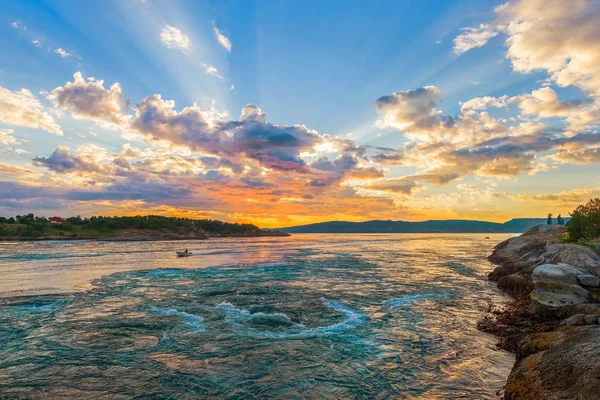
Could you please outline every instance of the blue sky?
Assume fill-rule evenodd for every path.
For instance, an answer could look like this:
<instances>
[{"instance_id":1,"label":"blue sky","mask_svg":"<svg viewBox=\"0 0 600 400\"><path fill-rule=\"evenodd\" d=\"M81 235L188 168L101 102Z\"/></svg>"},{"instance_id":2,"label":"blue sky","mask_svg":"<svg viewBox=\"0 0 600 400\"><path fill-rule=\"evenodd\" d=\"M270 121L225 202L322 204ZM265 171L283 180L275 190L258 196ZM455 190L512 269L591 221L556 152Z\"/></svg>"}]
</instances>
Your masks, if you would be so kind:
<instances>
[{"instance_id":1,"label":"blue sky","mask_svg":"<svg viewBox=\"0 0 600 400\"><path fill-rule=\"evenodd\" d=\"M596 132L597 120L591 117L573 129L565 105L544 104L557 115L541 109L534 91L548 87L561 101L580 100L590 115L597 115L595 86L587 82L587 65L576 72L585 78L566 83L547 60L536 54L535 33L524 31L525 47L514 43L509 19L522 22L541 14L538 24L593 24L584 18L598 11L592 1L576 0L571 10L552 0L544 7L538 0L500 1L326 1L187 1L125 0L121 1L8 1L1 4L0 31L0 85L12 93L27 88L61 129L64 135L41 133L39 128L7 118L0 125L21 143L18 152L12 143L6 143L1 162L39 173L38 179L81 184L72 174L83 171L58 171L32 159L49 157L58 146L67 147L71 155L94 146L116 155L125 145L148 151L128 161L141 163L155 156L159 139L188 150L169 148L172 157L215 156L232 160L237 154L184 141L201 132L184 132L181 137L134 126L135 106L148 96L160 94L162 101L173 100L176 113L189 106L219 114L221 119L237 121L245 106L253 103L268 115L264 132L271 132L272 124L290 127L301 125L317 132L317 145L292 154L278 145L268 156L285 153L284 161L295 160L308 166L320 155L334 160L344 154L340 140L349 140L367 150L352 149L353 165L382 170L360 184L352 174L332 180L340 192L351 186L361 201L370 196L376 197L376 217L389 205L391 215L408 219L436 216L475 218L461 202L490 201L496 220L519 215L511 211L516 196L583 189L581 182L567 181L560 186L554 184L575 172L588 180L584 190L595 189L596 163L591 161L574 166L568 161L550 161L556 152L574 152L571 144L523 152L521 159L504 154L469 167L450 156L450 148L478 150L474 140L485 135L461 119L463 102L492 96L504 105L476 109L475 120L491 117L509 133L511 145L526 134L513 126L521 122L539 123L546 136L553 130L565 131L562 136ZM103 90L118 82L122 119L111 126L99 112L82 109L73 96L61 103L51 93L73 81L76 72L89 82L103 80ZM436 132L416 116L399 111L399 107L412 107L410 91L428 87L436 108L424 110L436 125L447 116L455 121ZM264 162L265 154L250 156L242 146L238 157L252 159L245 165L277 174L278 185L284 185L284 168ZM410 154L411 160L388 165L375 163L374 145ZM193 208L200 216L209 211L228 219L232 209L202 209L182 201L169 204L168 212L177 213ZM126 213L152 211L166 204L155 204L140 196L141 205L114 203L112 209ZM429 153L419 164L418 153L429 152L437 137L444 137L447 153ZM458 201L457 185L476 186L479 194ZM16 199L4 205L5 213L34 202L32 198ZM454 208L434 207L430 202L454 195ZM449 170L458 180L450 184L430 174ZM331 201L332 192L314 194L315 207ZM402 93L393 105L377 100L393 93ZM174 184L156 176L144 176L146 183ZM410 131L407 125L428 131L427 140ZM568 62L573 57L557 43L558 55ZM97 185L93 190L105 190L120 177ZM194 173L207 173L210 165L190 167ZM245 211L238 218L262 220L260 216ZM597 39L594 29L582 41L587 45ZM83 212L94 212L94 203L80 203ZM460 136L463 147L458 145L445 128ZM323 145L324 135L330 135L339 142ZM192 191L197 182L177 182ZM525 166L508 173L511 162ZM51 210L60 211L64 201L59 199ZM467 39L467 48L459 49L458 39ZM301 198L309 195L300 191L289 198ZM294 175L292 186L305 178ZM235 137L237 133L228 130L223 137ZM573 203L558 205L565 212ZM233 173L221 165L220 173ZM317 156L315 148L328 149ZM250 196L261 196L249 187ZM15 184L23 179L8 177ZM523 213L537 211L529 206ZM481 128L487 133L492 124Z\"/></svg>"},{"instance_id":2,"label":"blue sky","mask_svg":"<svg viewBox=\"0 0 600 400\"><path fill-rule=\"evenodd\" d=\"M501 44L492 44L462 57L453 54L452 41L461 28L492 17L493 11L488 2L473 1L385 2L370 5L362 1L303 2L275 1L202 2L196 1L160 2L128 0L114 2L42 1L14 1L4 3L2 53L14 55L3 62L2 85L47 90L68 81L76 71L111 82L120 82L129 99L134 102L151 93L159 93L182 106L195 102L209 108L213 99L234 114L250 102L268 110L270 119L283 124L302 123L321 132L339 134L351 131L363 121L375 119L375 109L368 106L384 93L427 85L436 85L444 92L445 112L456 113L459 101L482 95L505 94L503 89L517 84L515 92L521 92L524 84L536 88L534 76L514 76L509 65L504 65ZM165 23L179 27L195 39L188 56L164 47L160 44L160 31ZM215 25L235 43L230 54L224 51L213 36ZM201 72L190 58L198 64L203 62L217 67L224 77L221 81ZM47 56L47 46L66 49L82 59ZM15 20L27 26L27 32L16 31L9 26ZM34 36L43 43L41 49L29 44ZM236 90L228 90L232 83Z\"/></svg>"}]
</instances>

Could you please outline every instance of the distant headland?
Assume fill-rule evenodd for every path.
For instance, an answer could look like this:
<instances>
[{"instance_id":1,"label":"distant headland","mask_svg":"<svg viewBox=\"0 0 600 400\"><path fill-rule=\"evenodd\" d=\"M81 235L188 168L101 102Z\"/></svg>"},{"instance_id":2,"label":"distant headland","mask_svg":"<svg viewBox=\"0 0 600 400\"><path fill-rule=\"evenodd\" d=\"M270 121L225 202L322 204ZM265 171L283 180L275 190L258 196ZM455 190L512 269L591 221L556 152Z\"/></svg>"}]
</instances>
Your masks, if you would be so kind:
<instances>
[{"instance_id":1,"label":"distant headland","mask_svg":"<svg viewBox=\"0 0 600 400\"><path fill-rule=\"evenodd\" d=\"M202 240L221 237L251 237L274 236L289 236L289 234L276 230L262 229L252 224L229 223L217 220L168 217L154 215L142 216L94 216L89 218L73 217L64 218L56 216L50 217L43 217L27 214L14 217L0 217L0 240L90 240L123 241L182 240Z\"/></svg>"},{"instance_id":2,"label":"distant headland","mask_svg":"<svg viewBox=\"0 0 600 400\"><path fill-rule=\"evenodd\" d=\"M517 218L503 223L471 220L432 220L416 222L384 220L374 220L363 222L356 222L334 221L298 226L279 228L280 231L291 233L522 233L535 226L548 223L546 218Z\"/></svg>"}]
</instances>

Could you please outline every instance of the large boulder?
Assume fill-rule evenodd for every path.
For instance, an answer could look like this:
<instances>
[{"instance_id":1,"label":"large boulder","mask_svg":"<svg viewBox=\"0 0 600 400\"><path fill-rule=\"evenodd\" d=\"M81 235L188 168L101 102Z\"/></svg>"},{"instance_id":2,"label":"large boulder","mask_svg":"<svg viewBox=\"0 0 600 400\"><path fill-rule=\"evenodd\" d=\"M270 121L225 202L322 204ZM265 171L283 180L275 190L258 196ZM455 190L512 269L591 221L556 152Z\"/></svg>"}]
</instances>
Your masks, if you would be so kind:
<instances>
[{"instance_id":1,"label":"large boulder","mask_svg":"<svg viewBox=\"0 0 600 400\"><path fill-rule=\"evenodd\" d=\"M531 275L534 288L530 295L531 299L545 306L552 307L559 307L584 303L593 300L589 291L579 285L577 277L585 272L581 269L565 264L543 264L535 268Z\"/></svg>"},{"instance_id":2,"label":"large boulder","mask_svg":"<svg viewBox=\"0 0 600 400\"><path fill-rule=\"evenodd\" d=\"M541 283L572 284L578 284L577 276L584 274L583 270L564 263L556 264L545 263L547 264L540 265L535 268L531 274L534 285Z\"/></svg>"},{"instance_id":3,"label":"large boulder","mask_svg":"<svg viewBox=\"0 0 600 400\"><path fill-rule=\"evenodd\" d=\"M517 355L518 360L508 378L505 390L505 400L533 400L544 399L551 400L574 399L584 400L591 399L598 399L600 391L600 367L600 325L586 325L588 326L565 327L552 332L535 334L526 336L520 343Z\"/></svg>"},{"instance_id":4,"label":"large boulder","mask_svg":"<svg viewBox=\"0 0 600 400\"><path fill-rule=\"evenodd\" d=\"M596 267L600 267L600 256L589 248L585 246L574 244L551 244L547 246L546 252L542 255L547 263L565 263L575 267L581 268L588 271Z\"/></svg>"},{"instance_id":5,"label":"large boulder","mask_svg":"<svg viewBox=\"0 0 600 400\"><path fill-rule=\"evenodd\" d=\"M523 236L519 236L503 242L496 246L492 254L487 258L492 262L499 265L489 276L491 280L497 280L501 277L514 273L519 272L530 266L536 266L544 262L542 256L546 250L547 243L544 241L528 240Z\"/></svg>"}]
</instances>

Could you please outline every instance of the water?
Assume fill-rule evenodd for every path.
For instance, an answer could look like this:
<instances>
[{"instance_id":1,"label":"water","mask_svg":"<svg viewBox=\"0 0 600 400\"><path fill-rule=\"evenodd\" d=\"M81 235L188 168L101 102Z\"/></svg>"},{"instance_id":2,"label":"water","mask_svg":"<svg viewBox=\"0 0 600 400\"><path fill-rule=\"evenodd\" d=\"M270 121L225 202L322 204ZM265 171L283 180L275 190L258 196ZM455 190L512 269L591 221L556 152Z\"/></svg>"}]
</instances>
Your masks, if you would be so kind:
<instances>
[{"instance_id":1,"label":"water","mask_svg":"<svg viewBox=\"0 0 600 400\"><path fill-rule=\"evenodd\" d=\"M484 277L492 269L486 258L493 246L509 235L492 235L489 241L482 235L397 234L393 235L296 235L285 238L227 239L200 242L143 242L139 243L63 242L0 244L0 388L0 398L185 398L283 398L287 399L390 398L496 398L513 363L512 355L494 348L495 339L476 330L476 323L490 304L506 300ZM174 257L174 250L187 247L195 256L179 259Z\"/></svg>"}]
</instances>

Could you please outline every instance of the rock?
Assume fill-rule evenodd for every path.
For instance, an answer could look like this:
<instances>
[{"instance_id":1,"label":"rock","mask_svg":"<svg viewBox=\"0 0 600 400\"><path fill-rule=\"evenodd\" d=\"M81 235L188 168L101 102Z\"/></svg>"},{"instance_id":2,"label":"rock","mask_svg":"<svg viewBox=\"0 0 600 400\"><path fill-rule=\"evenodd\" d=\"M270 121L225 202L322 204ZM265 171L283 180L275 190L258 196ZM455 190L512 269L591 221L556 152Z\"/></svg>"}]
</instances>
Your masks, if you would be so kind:
<instances>
[{"instance_id":1,"label":"rock","mask_svg":"<svg viewBox=\"0 0 600 400\"><path fill-rule=\"evenodd\" d=\"M516 355L517 360L520 360L531 355L549 348L554 347L560 344L565 340L566 336L565 331L560 330L550 332L536 333L525 335L518 345Z\"/></svg>"},{"instance_id":2,"label":"rock","mask_svg":"<svg viewBox=\"0 0 600 400\"><path fill-rule=\"evenodd\" d=\"M530 298L546 306L553 307L559 307L578 304L585 303L591 300L590 293L585 289L577 285L544 284L537 287L530 293Z\"/></svg>"},{"instance_id":3,"label":"rock","mask_svg":"<svg viewBox=\"0 0 600 400\"><path fill-rule=\"evenodd\" d=\"M549 235L553 237L565 232L565 228L560 225L539 225L532 228L523 234L523 236L532 236Z\"/></svg>"},{"instance_id":4,"label":"rock","mask_svg":"<svg viewBox=\"0 0 600 400\"><path fill-rule=\"evenodd\" d=\"M490 275L490 280L496 280L503 276L511 274L519 271L525 267L531 265L538 265L544 261L540 257L545 251L547 242L534 240L523 236L518 236L502 242L495 247L493 253L487 258L492 262L499 265Z\"/></svg>"},{"instance_id":5,"label":"rock","mask_svg":"<svg viewBox=\"0 0 600 400\"><path fill-rule=\"evenodd\" d=\"M586 325L585 316L584 314L576 314L566 319L564 325L569 326L577 326Z\"/></svg>"},{"instance_id":6,"label":"rock","mask_svg":"<svg viewBox=\"0 0 600 400\"><path fill-rule=\"evenodd\" d=\"M600 314L600 303L583 303L581 304L573 305L554 309L554 318L560 320L565 319L573 315L582 313L586 315L591 314Z\"/></svg>"},{"instance_id":7,"label":"rock","mask_svg":"<svg viewBox=\"0 0 600 400\"><path fill-rule=\"evenodd\" d=\"M589 291L578 285L577 275L583 275L581 270L566 264L543 264L534 269L531 276L533 281L534 289L530 294L530 298L546 306L555 307L585 303L592 300Z\"/></svg>"},{"instance_id":8,"label":"rock","mask_svg":"<svg viewBox=\"0 0 600 400\"><path fill-rule=\"evenodd\" d=\"M547 263L565 263L575 267L581 268L587 271L591 270L592 268L600 266L600 256L593 251L588 247L576 244L551 244L547 246L546 251L543 256Z\"/></svg>"},{"instance_id":9,"label":"rock","mask_svg":"<svg viewBox=\"0 0 600 400\"><path fill-rule=\"evenodd\" d=\"M529 295L534 288L534 286L530 276L526 274L522 273L515 273L509 275L500 277L497 284L498 288L504 292L515 298L519 299L523 299L528 298Z\"/></svg>"},{"instance_id":10,"label":"rock","mask_svg":"<svg viewBox=\"0 0 600 400\"><path fill-rule=\"evenodd\" d=\"M589 274L586 274L582 275L578 275L577 278L578 282L583 286L596 288L594 287L600 287L600 278L594 275Z\"/></svg>"},{"instance_id":11,"label":"rock","mask_svg":"<svg viewBox=\"0 0 600 400\"><path fill-rule=\"evenodd\" d=\"M588 314L587 316L586 314L584 318L586 325L590 325L597 324L600 316L600 314Z\"/></svg>"},{"instance_id":12,"label":"rock","mask_svg":"<svg viewBox=\"0 0 600 400\"><path fill-rule=\"evenodd\" d=\"M505 400L527 400L598 399L600 391L600 381L598 377L600 373L600 325L590 325L578 327L566 327L554 332L543 334L533 338L524 338L522 342L528 340L534 344L523 344L520 358L515 365L508 378L505 390Z\"/></svg>"},{"instance_id":13,"label":"rock","mask_svg":"<svg viewBox=\"0 0 600 400\"><path fill-rule=\"evenodd\" d=\"M588 270L594 275L600 277L600 267L593 267Z\"/></svg>"},{"instance_id":14,"label":"rock","mask_svg":"<svg viewBox=\"0 0 600 400\"><path fill-rule=\"evenodd\" d=\"M564 227L540 226L533 228L521 236L512 238L500 243L495 247L493 253L487 258L494 263L499 265L489 276L490 279L496 281L502 277L518 272L531 273L537 266L545 263L554 264L565 263L582 269L586 273L595 267L600 267L600 256L587 247L576 244L569 244L559 243Z\"/></svg>"},{"instance_id":15,"label":"rock","mask_svg":"<svg viewBox=\"0 0 600 400\"><path fill-rule=\"evenodd\" d=\"M533 270L532 275L533 284L537 286L538 283L550 283L574 285L578 284L577 276L582 275L582 270L567 264L562 263L560 264L545 264L538 266Z\"/></svg>"}]
</instances>

